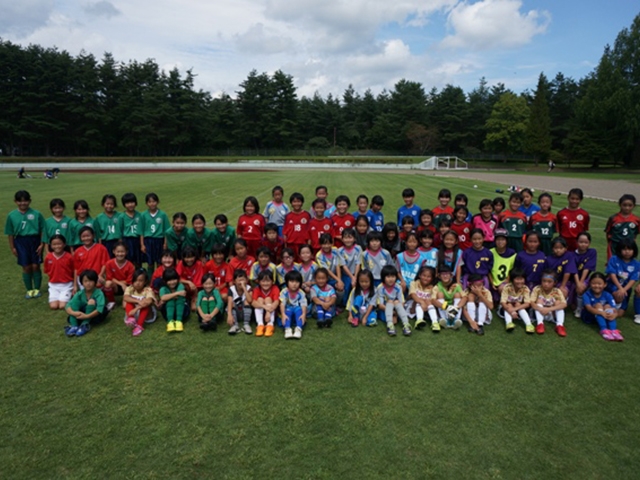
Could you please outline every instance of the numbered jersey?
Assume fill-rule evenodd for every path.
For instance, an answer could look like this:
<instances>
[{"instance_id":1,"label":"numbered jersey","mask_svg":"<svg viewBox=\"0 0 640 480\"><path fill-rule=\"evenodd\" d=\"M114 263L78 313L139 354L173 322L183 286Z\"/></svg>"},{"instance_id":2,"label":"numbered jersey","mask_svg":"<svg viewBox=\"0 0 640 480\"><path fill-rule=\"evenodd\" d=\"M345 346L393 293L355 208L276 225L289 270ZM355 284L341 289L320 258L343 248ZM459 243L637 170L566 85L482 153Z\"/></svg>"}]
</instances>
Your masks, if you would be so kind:
<instances>
[{"instance_id":1,"label":"numbered jersey","mask_svg":"<svg viewBox=\"0 0 640 480\"><path fill-rule=\"evenodd\" d=\"M165 232L170 225L169 220L165 212L158 210L153 214L147 210L141 214L141 235L147 238L163 238Z\"/></svg>"},{"instance_id":2,"label":"numbered jersey","mask_svg":"<svg viewBox=\"0 0 640 480\"><path fill-rule=\"evenodd\" d=\"M557 222L559 233L562 237L566 239L571 251L575 248L575 240L580 233L588 231L589 229L590 216L586 211L580 208L573 210L566 208L559 211L557 215Z\"/></svg>"},{"instance_id":3,"label":"numbered jersey","mask_svg":"<svg viewBox=\"0 0 640 480\"><path fill-rule=\"evenodd\" d=\"M80 221L74 218L70 220L69 225L68 231L69 237L67 240L67 244L71 246L76 246L81 245L80 237L79 233L82 228L86 226L91 227L94 231L94 238L96 241L100 239L100 232L96 230L95 222L91 217L87 217L84 221Z\"/></svg>"},{"instance_id":4,"label":"numbered jersey","mask_svg":"<svg viewBox=\"0 0 640 480\"><path fill-rule=\"evenodd\" d=\"M309 242L309 227L311 218L308 212L304 211L299 212L289 212L286 216L284 221L283 234L285 238L285 243L288 245L301 245Z\"/></svg>"},{"instance_id":5,"label":"numbered jersey","mask_svg":"<svg viewBox=\"0 0 640 480\"><path fill-rule=\"evenodd\" d=\"M458 245L461 250L466 250L471 247L471 242L470 233L472 228L471 224L466 222L461 224L454 223L451 224L451 230L455 232L458 236Z\"/></svg>"},{"instance_id":6,"label":"numbered jersey","mask_svg":"<svg viewBox=\"0 0 640 480\"><path fill-rule=\"evenodd\" d=\"M449 206L445 207L439 205L432 210L433 214L433 222L436 228L438 228L443 220L448 220L452 222L453 220L453 208Z\"/></svg>"},{"instance_id":7,"label":"numbered jersey","mask_svg":"<svg viewBox=\"0 0 640 480\"><path fill-rule=\"evenodd\" d=\"M493 266L491 270L491 278L493 286L496 287L507 281L509 274L515 263L516 254L514 250L508 249L502 255L494 248L490 250L493 257Z\"/></svg>"},{"instance_id":8,"label":"numbered jersey","mask_svg":"<svg viewBox=\"0 0 640 480\"><path fill-rule=\"evenodd\" d=\"M324 218L320 220L313 218L309 224L309 233L310 243L314 251L320 250L320 245L319 240L321 235L326 233L327 234L332 235L333 221L329 218Z\"/></svg>"},{"instance_id":9,"label":"numbered jersey","mask_svg":"<svg viewBox=\"0 0 640 480\"><path fill-rule=\"evenodd\" d=\"M523 212L512 212L507 210L500 213L499 222L501 227L507 230L509 238L522 238L526 232L527 226L527 219Z\"/></svg>"},{"instance_id":10,"label":"numbered jersey","mask_svg":"<svg viewBox=\"0 0 640 480\"><path fill-rule=\"evenodd\" d=\"M533 254L528 253L523 250L516 255L515 267L523 269L525 274L526 281L528 285L539 285L541 282L542 273L545 267L546 256L543 252L538 251Z\"/></svg>"},{"instance_id":11,"label":"numbered jersey","mask_svg":"<svg viewBox=\"0 0 640 480\"><path fill-rule=\"evenodd\" d=\"M120 213L116 212L113 212L112 216L108 216L106 213L102 213L97 216L94 223L97 234L100 239L106 241L120 240L122 237L122 233L120 223Z\"/></svg>"},{"instance_id":12,"label":"numbered jersey","mask_svg":"<svg viewBox=\"0 0 640 480\"><path fill-rule=\"evenodd\" d=\"M360 262L363 249L358 245L354 245L350 250L343 246L338 251L340 256L342 260L342 265L347 269L354 275Z\"/></svg>"},{"instance_id":13,"label":"numbered jersey","mask_svg":"<svg viewBox=\"0 0 640 480\"><path fill-rule=\"evenodd\" d=\"M318 251L316 255L316 263L321 267L326 268L330 272L337 275L337 270L339 266L342 266L342 258L339 253L337 247L332 247L331 252L326 254L323 250Z\"/></svg>"},{"instance_id":14,"label":"numbered jersey","mask_svg":"<svg viewBox=\"0 0 640 480\"><path fill-rule=\"evenodd\" d=\"M16 237L21 236L41 236L44 230L45 221L41 213L35 210L29 208L23 213L18 210L14 210L8 215L5 226L5 234Z\"/></svg>"},{"instance_id":15,"label":"numbered jersey","mask_svg":"<svg viewBox=\"0 0 640 480\"><path fill-rule=\"evenodd\" d=\"M262 239L265 225L265 219L261 214L255 213L250 215L244 214L239 217L236 232L238 237L247 240L258 240Z\"/></svg>"},{"instance_id":16,"label":"numbered jersey","mask_svg":"<svg viewBox=\"0 0 640 480\"><path fill-rule=\"evenodd\" d=\"M556 216L550 212L545 215L538 211L530 217L530 228L538 233L542 240L549 240L553 238L557 232L557 223Z\"/></svg>"},{"instance_id":17,"label":"numbered jersey","mask_svg":"<svg viewBox=\"0 0 640 480\"><path fill-rule=\"evenodd\" d=\"M67 216L63 216L60 220L53 217L48 218L45 222L45 226L42 238L43 243L49 243L52 236L57 235L63 235L66 243L68 240L68 229L70 220Z\"/></svg>"},{"instance_id":18,"label":"numbered jersey","mask_svg":"<svg viewBox=\"0 0 640 480\"><path fill-rule=\"evenodd\" d=\"M133 215L129 215L127 212L123 212L120 216L120 226L122 233L122 237L138 237L142 234L140 226L141 218L140 213L134 210Z\"/></svg>"},{"instance_id":19,"label":"numbered jersey","mask_svg":"<svg viewBox=\"0 0 640 480\"><path fill-rule=\"evenodd\" d=\"M464 251L462 259L464 272L466 274L478 274L485 277L493 270L494 258L492 254L488 249L484 248L477 250L471 248Z\"/></svg>"},{"instance_id":20,"label":"numbered jersey","mask_svg":"<svg viewBox=\"0 0 640 480\"><path fill-rule=\"evenodd\" d=\"M615 253L615 245L624 239L635 239L638 234L640 226L640 218L632 214L626 217L618 213L618 214L611 216L608 220L605 230L607 237L614 247L612 253Z\"/></svg>"}]
</instances>

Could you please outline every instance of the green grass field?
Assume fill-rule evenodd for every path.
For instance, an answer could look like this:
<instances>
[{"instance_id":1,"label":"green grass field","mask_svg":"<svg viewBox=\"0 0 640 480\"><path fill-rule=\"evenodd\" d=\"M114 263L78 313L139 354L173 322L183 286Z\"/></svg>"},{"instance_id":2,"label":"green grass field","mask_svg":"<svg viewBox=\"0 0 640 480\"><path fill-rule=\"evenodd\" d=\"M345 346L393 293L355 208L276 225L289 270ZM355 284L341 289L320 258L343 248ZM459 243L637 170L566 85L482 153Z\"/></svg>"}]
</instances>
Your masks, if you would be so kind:
<instances>
[{"instance_id":1,"label":"green grass field","mask_svg":"<svg viewBox=\"0 0 640 480\"><path fill-rule=\"evenodd\" d=\"M5 244L0 259L4 291L0 303L3 313L0 403L0 478L445 478L514 479L569 478L584 479L637 478L640 461L640 383L633 368L640 363L640 330L628 316L621 322L625 343L605 343L594 329L568 315L566 339L558 338L548 326L545 336L526 336L521 324L509 335L496 319L482 338L463 331L415 332L410 338L389 338L382 327L353 329L341 320L330 330L317 330L310 324L300 342L285 342L280 332L271 339L200 332L193 317L181 335L167 335L161 322L150 326L140 338L132 338L119 309L82 339L63 336L64 314L49 312L46 299L24 301L19 269ZM417 175L293 171L260 173L63 174L56 181L16 180L14 173L0 173L2 219L13 207L13 192L27 188L34 199L32 206L48 216L48 200L59 195L70 205L84 197L97 215L102 194L133 191L141 198L150 191L156 191L166 212L203 213L209 221L218 213L226 213L235 222L245 195L257 195L263 207L275 183L283 186L287 197L294 191L303 192L309 204L316 184L327 184L332 198L342 192L354 199L360 193L384 195L386 218L394 218L404 187L416 188L418 205L433 207L440 187L466 193L474 210L482 197L496 197L495 189L504 185ZM604 222L616 209L616 204L586 199L583 205L592 215L594 245L602 254L598 266L604 266ZM554 195L556 210L567 201Z\"/></svg>"}]
</instances>

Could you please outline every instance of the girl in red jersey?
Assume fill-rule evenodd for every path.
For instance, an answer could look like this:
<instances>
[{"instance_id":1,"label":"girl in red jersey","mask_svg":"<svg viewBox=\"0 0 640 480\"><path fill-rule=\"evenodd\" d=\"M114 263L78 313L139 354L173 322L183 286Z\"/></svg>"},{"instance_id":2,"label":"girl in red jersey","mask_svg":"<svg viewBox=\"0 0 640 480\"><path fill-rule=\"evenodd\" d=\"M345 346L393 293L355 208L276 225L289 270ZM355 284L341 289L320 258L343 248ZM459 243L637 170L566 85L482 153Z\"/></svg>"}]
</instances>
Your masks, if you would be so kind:
<instances>
[{"instance_id":1,"label":"girl in red jersey","mask_svg":"<svg viewBox=\"0 0 640 480\"><path fill-rule=\"evenodd\" d=\"M467 220L469 213L468 208L461 205L454 208L454 220L452 223L451 228L458 236L458 246L463 251L471 247L472 243L471 242L470 233L472 229L472 225Z\"/></svg>"},{"instance_id":2,"label":"girl in red jersey","mask_svg":"<svg viewBox=\"0 0 640 480\"><path fill-rule=\"evenodd\" d=\"M180 277L182 285L183 284L187 292L187 297L191 302L190 306L192 311L196 311L196 299L198 292L202 285L202 278L204 274L204 268L201 261L197 258L197 254L196 250L189 246L183 250L183 259L178 264L176 270Z\"/></svg>"},{"instance_id":3,"label":"girl in red jersey","mask_svg":"<svg viewBox=\"0 0 640 480\"><path fill-rule=\"evenodd\" d=\"M225 260L225 253L226 249L224 245L217 244L212 247L212 259L205 264L205 273L211 273L214 277L215 283L215 287L220 294L224 304L226 305L228 297L228 287L231 283L233 279L233 271L231 267Z\"/></svg>"},{"instance_id":4,"label":"girl in red jersey","mask_svg":"<svg viewBox=\"0 0 640 480\"><path fill-rule=\"evenodd\" d=\"M106 282L103 291L107 301L107 310L111 311L115 306L115 294L119 292L123 292L131 283L135 268L133 264L127 260L127 248L124 242L118 240L113 247L113 253L114 257L107 262L105 269Z\"/></svg>"},{"instance_id":5,"label":"girl in red jersey","mask_svg":"<svg viewBox=\"0 0 640 480\"><path fill-rule=\"evenodd\" d=\"M65 237L60 234L55 234L50 238L49 251L44 261L44 271L49 277L48 289L49 293L49 305L52 310L64 310L71 297L73 292L74 270L74 264L72 255L65 250L66 244Z\"/></svg>"},{"instance_id":6,"label":"girl in red jersey","mask_svg":"<svg viewBox=\"0 0 640 480\"><path fill-rule=\"evenodd\" d=\"M243 270L246 274L248 279L252 266L256 258L248 254L247 242L241 238L237 238L233 245L233 251L236 255L230 259L229 264L231 271L231 276L237 270Z\"/></svg>"},{"instance_id":7,"label":"girl in red jersey","mask_svg":"<svg viewBox=\"0 0 640 480\"><path fill-rule=\"evenodd\" d=\"M79 280L80 274L86 270L94 270L98 275L98 282L97 287L102 289L105 279L106 264L109 260L109 256L105 246L95 242L95 237L93 228L89 226L85 226L80 229L79 234L81 245L74 250L74 266L75 270L74 279L74 294L81 286Z\"/></svg>"},{"instance_id":8,"label":"girl in red jersey","mask_svg":"<svg viewBox=\"0 0 640 480\"><path fill-rule=\"evenodd\" d=\"M309 242L309 230L311 219L309 212L303 210L304 196L298 192L294 192L290 197L291 210L286 216L284 222L283 234L285 245L294 251L296 259L299 260L299 248Z\"/></svg>"},{"instance_id":9,"label":"girl in red jersey","mask_svg":"<svg viewBox=\"0 0 640 480\"><path fill-rule=\"evenodd\" d=\"M169 269L176 269L177 263L176 253L177 252L167 249L162 252L160 264L153 273L151 280L151 285L156 294L164 284L163 277L164 272Z\"/></svg>"},{"instance_id":10,"label":"girl in red jersey","mask_svg":"<svg viewBox=\"0 0 640 480\"><path fill-rule=\"evenodd\" d=\"M245 240L249 255L254 256L261 243L266 223L265 219L260 213L259 203L256 197L250 196L243 201L243 208L244 214L239 217L236 232L237 238Z\"/></svg>"},{"instance_id":11,"label":"girl in red jersey","mask_svg":"<svg viewBox=\"0 0 640 480\"><path fill-rule=\"evenodd\" d=\"M559 234L566 240L569 251L574 252L577 248L577 238L580 233L588 231L589 227L590 216L584 209L580 208L580 203L583 198L583 191L579 188L574 188L569 191L568 198L568 206L557 213L557 222Z\"/></svg>"}]
</instances>

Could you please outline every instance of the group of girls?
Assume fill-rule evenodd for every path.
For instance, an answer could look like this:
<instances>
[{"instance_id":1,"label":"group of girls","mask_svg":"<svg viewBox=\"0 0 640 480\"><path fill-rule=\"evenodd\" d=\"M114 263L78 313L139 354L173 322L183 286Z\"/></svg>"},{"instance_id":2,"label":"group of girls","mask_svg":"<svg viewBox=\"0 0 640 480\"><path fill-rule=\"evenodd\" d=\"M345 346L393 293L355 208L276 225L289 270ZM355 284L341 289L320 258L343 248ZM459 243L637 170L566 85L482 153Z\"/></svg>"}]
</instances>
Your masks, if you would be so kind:
<instances>
[{"instance_id":1,"label":"group of girls","mask_svg":"<svg viewBox=\"0 0 640 480\"><path fill-rule=\"evenodd\" d=\"M214 218L215 229L208 230L203 214L194 215L189 229L185 213L174 213L172 223L158 207L159 197L152 192L145 197L147 211L137 212L137 198L132 192L122 196L123 213L116 212L117 200L112 194L102 198L103 213L92 220L87 202L75 201L73 220L65 216L63 199L50 201L52 217L46 220L30 206L30 195L23 190L15 194L17 209L8 216L5 232L22 268L28 299L40 296L39 260L45 251L45 271L49 276L49 302L52 309L65 309L69 315L68 335L80 336L116 306L115 295L121 292L126 322L136 337L159 310L167 320L167 332L181 332L191 311L196 312L203 331L213 330L226 318L230 333L253 333L251 322L256 320L256 336L272 336L276 322L283 324L286 338L300 338L308 314L316 317L319 328L331 327L334 317L346 307L351 325L373 325L384 320L389 335L396 335L395 325L401 321L403 335L411 335L410 318L415 318L414 328L424 328L428 316L435 332L442 327L458 328L465 319L471 331L482 334L496 306L508 332L515 329L514 319L522 319L527 333L544 333L544 320L554 321L557 334L565 336L564 309L573 303L576 315L599 325L604 339L621 340L615 321L625 312L638 279L637 248L634 240L640 221L633 213L635 196L622 195L619 213L610 218L606 228L610 258L604 275L596 273L597 253L590 247L589 214L579 207L583 192L575 188L568 194L569 205L555 215L551 212L552 196L543 192L535 206L530 189L512 193L506 206L502 199L482 200L477 215L470 215L465 194L455 196L455 208L450 206L451 194L446 188L438 193L439 204L432 210L418 208L411 188L401 192L405 205L398 210L398 223L384 222L382 197L357 197L358 210L349 214L350 199L342 194L331 204L322 185L309 211L303 210L304 198L299 192L290 196L291 208L283 202L283 189L277 186L262 215L256 197L246 197L236 230L223 213ZM635 322L640 323L640 290L635 287ZM604 279L603 289L592 287Z\"/></svg>"}]
</instances>

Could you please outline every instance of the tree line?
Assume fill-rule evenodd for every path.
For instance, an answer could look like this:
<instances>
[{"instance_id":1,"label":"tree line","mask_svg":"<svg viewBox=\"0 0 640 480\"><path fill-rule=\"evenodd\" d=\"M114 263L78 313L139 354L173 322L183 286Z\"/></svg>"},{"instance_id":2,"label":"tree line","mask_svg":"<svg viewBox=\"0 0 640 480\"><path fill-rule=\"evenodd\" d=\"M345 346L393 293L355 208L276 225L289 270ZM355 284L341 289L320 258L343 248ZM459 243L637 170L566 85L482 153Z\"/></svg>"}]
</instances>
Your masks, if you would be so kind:
<instances>
[{"instance_id":1,"label":"tree line","mask_svg":"<svg viewBox=\"0 0 640 480\"><path fill-rule=\"evenodd\" d=\"M340 95L298 97L292 76L280 71L270 74L251 71L233 96L226 93L216 96L194 87L195 74L191 70L181 73L177 68L165 73L154 60L119 62L106 52L101 60L84 52L74 57L65 51L33 45L26 47L0 40L0 147L4 155L115 156L162 156L244 154L253 152L284 155L302 151L308 154L363 152L394 154L453 154L477 157L496 153L505 159L525 153L539 161L588 161L597 166L605 161L640 167L640 14L629 27L619 33L613 46L607 46L596 69L579 81L558 73L551 79L541 72L535 90L516 94L502 83L490 85L483 77L470 93L455 85L427 91L421 83L404 79L375 96L369 89L362 93L350 86Z\"/></svg>"}]
</instances>

